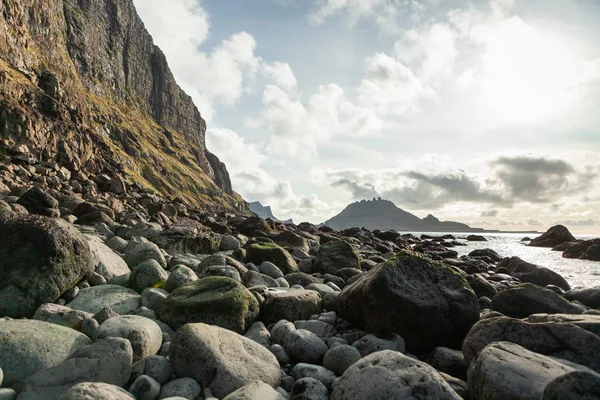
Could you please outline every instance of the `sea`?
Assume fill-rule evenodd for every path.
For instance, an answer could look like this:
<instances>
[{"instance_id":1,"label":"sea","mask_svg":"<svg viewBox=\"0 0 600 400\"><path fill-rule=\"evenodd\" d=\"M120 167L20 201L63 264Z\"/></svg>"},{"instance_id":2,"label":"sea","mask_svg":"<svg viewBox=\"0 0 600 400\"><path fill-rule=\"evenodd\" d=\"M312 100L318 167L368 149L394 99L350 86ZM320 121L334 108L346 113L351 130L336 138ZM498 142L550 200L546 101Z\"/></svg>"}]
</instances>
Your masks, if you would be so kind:
<instances>
[{"instance_id":1,"label":"sea","mask_svg":"<svg viewBox=\"0 0 600 400\"><path fill-rule=\"evenodd\" d=\"M435 237L451 234L460 241L466 243L468 246L456 246L451 249L458 252L459 256L468 255L472 250L487 248L494 249L501 257L509 257L516 256L528 262L551 269L564 277L569 283L573 289L579 289L600 286L600 262L584 260L562 258L562 252L553 251L549 248L528 247L526 242L520 241L525 237L536 238L538 234L508 233L474 233L486 238L488 242L470 242L465 239L471 233L413 232L399 232L403 233L411 233L419 238L423 234ZM573 235L578 239L588 239L599 237L600 235Z\"/></svg>"}]
</instances>

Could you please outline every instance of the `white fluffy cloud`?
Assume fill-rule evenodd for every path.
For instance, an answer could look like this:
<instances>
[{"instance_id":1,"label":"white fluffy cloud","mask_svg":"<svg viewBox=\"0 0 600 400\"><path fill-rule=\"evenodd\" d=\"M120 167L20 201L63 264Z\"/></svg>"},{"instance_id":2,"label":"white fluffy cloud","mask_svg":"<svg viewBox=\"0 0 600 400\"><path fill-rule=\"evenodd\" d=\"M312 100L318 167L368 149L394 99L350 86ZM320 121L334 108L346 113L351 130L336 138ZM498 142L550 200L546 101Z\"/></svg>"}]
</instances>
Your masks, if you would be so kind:
<instances>
[{"instance_id":1,"label":"white fluffy cloud","mask_svg":"<svg viewBox=\"0 0 600 400\"><path fill-rule=\"evenodd\" d=\"M297 221L320 221L323 215L330 215L333 209L341 206L338 204L332 204L324 202L314 193L303 195L295 193L289 181L280 181L276 179L265 170L269 157L265 156L255 145L248 143L234 131L224 128L210 128L207 132L207 145L227 165L235 189L248 201L260 201L265 205L270 205L277 217L284 219L293 218Z\"/></svg>"},{"instance_id":2,"label":"white fluffy cloud","mask_svg":"<svg viewBox=\"0 0 600 400\"><path fill-rule=\"evenodd\" d=\"M317 144L331 139L337 136L345 136L352 137L378 134L381 130L381 120L369 109L355 104L348 100L346 94L342 88L334 84L320 86L316 92L311 95L306 103L294 98L287 92L278 86L274 85L267 85L262 98L264 109L262 118L271 135L267 149L269 153L276 155L299 156L311 159L316 156Z\"/></svg>"},{"instance_id":3,"label":"white fluffy cloud","mask_svg":"<svg viewBox=\"0 0 600 400\"><path fill-rule=\"evenodd\" d=\"M243 95L246 82L259 70L262 60L255 55L256 42L253 36L246 32L239 32L224 40L209 52L202 50L201 46L206 40L210 27L209 16L196 0L171 0L167 2L160 0L134 0L137 10L156 43L165 52L172 70L178 82L192 97L204 116L209 122L213 119L216 105L232 106Z\"/></svg>"}]
</instances>

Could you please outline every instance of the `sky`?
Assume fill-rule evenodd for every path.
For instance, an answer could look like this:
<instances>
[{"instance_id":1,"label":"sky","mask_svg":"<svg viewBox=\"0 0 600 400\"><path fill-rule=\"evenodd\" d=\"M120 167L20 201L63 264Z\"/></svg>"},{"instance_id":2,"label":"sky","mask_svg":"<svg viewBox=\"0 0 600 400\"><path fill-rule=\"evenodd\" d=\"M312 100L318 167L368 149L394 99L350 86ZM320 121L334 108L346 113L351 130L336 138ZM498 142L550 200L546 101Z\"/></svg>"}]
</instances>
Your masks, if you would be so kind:
<instances>
[{"instance_id":1,"label":"sky","mask_svg":"<svg viewBox=\"0 0 600 400\"><path fill-rule=\"evenodd\" d=\"M248 200L271 206L277 218L320 223L332 217L353 201L381 197L422 218L430 213L443 220L454 220L489 229L542 231L560 222L577 233L600 233L600 0L587 0L133 0L146 27L166 55L177 82L193 99L207 123L207 147L227 164L235 190Z\"/></svg>"}]
</instances>

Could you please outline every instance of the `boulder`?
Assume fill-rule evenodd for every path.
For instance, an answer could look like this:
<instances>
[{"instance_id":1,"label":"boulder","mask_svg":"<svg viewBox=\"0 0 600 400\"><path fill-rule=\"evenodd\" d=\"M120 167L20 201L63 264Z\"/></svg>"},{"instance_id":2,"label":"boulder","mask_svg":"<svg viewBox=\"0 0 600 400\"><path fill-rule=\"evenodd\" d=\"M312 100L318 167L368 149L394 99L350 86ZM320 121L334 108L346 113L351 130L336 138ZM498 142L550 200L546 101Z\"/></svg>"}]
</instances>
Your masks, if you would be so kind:
<instances>
[{"instance_id":1,"label":"boulder","mask_svg":"<svg viewBox=\"0 0 600 400\"><path fill-rule=\"evenodd\" d=\"M450 268L419 256L403 251L387 262L376 266L343 290L336 300L339 316L378 335L397 333L404 339L409 350L418 353L425 353L437 346L457 347L470 328L479 318L478 299L464 278Z\"/></svg>"},{"instance_id":2,"label":"boulder","mask_svg":"<svg viewBox=\"0 0 600 400\"><path fill-rule=\"evenodd\" d=\"M200 398L202 390L201 386L192 378L183 378L179 379L175 379L162 386L159 398L160 399L182 400L183 399L192 400Z\"/></svg>"},{"instance_id":3,"label":"boulder","mask_svg":"<svg viewBox=\"0 0 600 400\"><path fill-rule=\"evenodd\" d=\"M96 314L106 307L110 308L118 314L126 314L135 310L139 307L141 298L140 294L133 290L125 288L121 286L109 284L82 289L74 300L66 305L72 309L84 311L89 313Z\"/></svg>"},{"instance_id":4,"label":"boulder","mask_svg":"<svg viewBox=\"0 0 600 400\"><path fill-rule=\"evenodd\" d=\"M474 250L467 255L470 257L486 257L495 262L499 262L502 258L497 252L492 249L486 248L484 249L478 249Z\"/></svg>"},{"instance_id":5,"label":"boulder","mask_svg":"<svg viewBox=\"0 0 600 400\"><path fill-rule=\"evenodd\" d=\"M129 267L132 269L136 267L143 262L152 259L158 262L159 265L164 268L167 266L166 259L158 246L154 243L146 241L137 242L131 241L126 250L124 259Z\"/></svg>"},{"instance_id":6,"label":"boulder","mask_svg":"<svg viewBox=\"0 0 600 400\"><path fill-rule=\"evenodd\" d=\"M329 400L329 392L326 386L317 379L308 377L297 380L293 385L290 400Z\"/></svg>"},{"instance_id":7,"label":"boulder","mask_svg":"<svg viewBox=\"0 0 600 400\"><path fill-rule=\"evenodd\" d=\"M133 361L136 362L148 356L157 354L161 347L163 335L161 330L157 323L148 318L135 315L125 315L110 318L103 322L98 328L96 337L97 339L118 337L128 339L131 343L133 351Z\"/></svg>"},{"instance_id":8,"label":"boulder","mask_svg":"<svg viewBox=\"0 0 600 400\"><path fill-rule=\"evenodd\" d=\"M90 250L92 255L95 271L101 275L107 280L113 279L113 278L124 275L130 272L130 270L127 264L120 255L116 253L109 247L97 236L88 235L87 237Z\"/></svg>"},{"instance_id":9,"label":"boulder","mask_svg":"<svg viewBox=\"0 0 600 400\"><path fill-rule=\"evenodd\" d=\"M94 383L86 382L75 385L65 392L58 400L135 400L135 397L120 387L114 385L103 383Z\"/></svg>"},{"instance_id":10,"label":"boulder","mask_svg":"<svg viewBox=\"0 0 600 400\"><path fill-rule=\"evenodd\" d=\"M330 348L323 358L323 366L328 369L334 372L337 376L341 376L349 367L361 359L361 356L359 352L355 347L348 345L341 345Z\"/></svg>"},{"instance_id":11,"label":"boulder","mask_svg":"<svg viewBox=\"0 0 600 400\"><path fill-rule=\"evenodd\" d=\"M18 398L22 400L35 400L40 399L53 400L57 399L72 386L84 382L101 382L118 386L124 386L128 381L131 373L133 353L130 341L120 338L107 338L81 348L74 353L66 360L58 365L36 373L27 380L25 388Z\"/></svg>"},{"instance_id":12,"label":"boulder","mask_svg":"<svg viewBox=\"0 0 600 400\"><path fill-rule=\"evenodd\" d=\"M196 273L190 268L183 265L178 265L171 269L170 274L167 280L162 288L168 292L172 292L180 287L192 282L198 280Z\"/></svg>"},{"instance_id":13,"label":"boulder","mask_svg":"<svg viewBox=\"0 0 600 400\"><path fill-rule=\"evenodd\" d=\"M313 364L319 364L323 358L328 349L324 341L312 332L302 329L298 329L292 331L286 335L284 342L284 347L287 353L298 361Z\"/></svg>"},{"instance_id":14,"label":"boulder","mask_svg":"<svg viewBox=\"0 0 600 400\"><path fill-rule=\"evenodd\" d=\"M131 373L131 379L135 379L142 375L146 375L152 378L162 385L171 380L174 372L170 361L167 357L155 355L156 356L149 356L139 361L133 365Z\"/></svg>"},{"instance_id":15,"label":"boulder","mask_svg":"<svg viewBox=\"0 0 600 400\"><path fill-rule=\"evenodd\" d=\"M219 326L240 333L244 333L257 317L259 312L259 304L255 297L241 284L232 279L225 277L206 277L183 286L172 292L167 298L159 312L160 319L168 324L172 329L176 330L186 324L200 322Z\"/></svg>"},{"instance_id":16,"label":"boulder","mask_svg":"<svg viewBox=\"0 0 600 400\"><path fill-rule=\"evenodd\" d=\"M289 248L301 248L305 250L305 251L309 251L309 245L307 239L298 235L293 232L289 231L283 231L278 235L273 238L274 242L281 246Z\"/></svg>"},{"instance_id":17,"label":"boulder","mask_svg":"<svg viewBox=\"0 0 600 400\"><path fill-rule=\"evenodd\" d=\"M263 382L257 381L247 384L226 396L223 400L285 400L287 399L269 385Z\"/></svg>"},{"instance_id":18,"label":"boulder","mask_svg":"<svg viewBox=\"0 0 600 400\"><path fill-rule=\"evenodd\" d=\"M265 302L261 305L260 314L260 319L267 325L271 324L283 319L290 321L304 320L309 319L312 314L319 314L323 311L323 307L321 297L318 292L309 290L280 288L278 289L271 289L264 294L265 298Z\"/></svg>"},{"instance_id":19,"label":"boulder","mask_svg":"<svg viewBox=\"0 0 600 400\"><path fill-rule=\"evenodd\" d=\"M600 309L600 286L583 289L573 290L568 291L564 297L571 301L578 301L587 306L596 309Z\"/></svg>"},{"instance_id":20,"label":"boulder","mask_svg":"<svg viewBox=\"0 0 600 400\"><path fill-rule=\"evenodd\" d=\"M466 362L470 363L490 343L502 341L514 343L536 353L563 359L586 366L596 371L600 371L600 360L596 354L600 354L600 337L572 324L554 323L531 323L516 319L504 317L484 319L475 324L465 339L463 346L463 352Z\"/></svg>"},{"instance_id":21,"label":"boulder","mask_svg":"<svg viewBox=\"0 0 600 400\"><path fill-rule=\"evenodd\" d=\"M247 384L256 381L262 381L273 387L278 387L281 378L279 365L276 358L269 350L247 338L225 329L200 323L186 325L178 330L172 339L169 352L169 356L178 377L192 377L219 398L224 397Z\"/></svg>"},{"instance_id":22,"label":"boulder","mask_svg":"<svg viewBox=\"0 0 600 400\"><path fill-rule=\"evenodd\" d=\"M386 350L374 353L360 360L350 367L346 371L338 381L334 382L331 400L359 400L418 399L422 400L431 399L441 400L448 399L457 400L462 399L444 380L436 370L424 363L391 350Z\"/></svg>"},{"instance_id":23,"label":"boulder","mask_svg":"<svg viewBox=\"0 0 600 400\"><path fill-rule=\"evenodd\" d=\"M152 258L141 263L134 267L129 276L129 287L130 287L140 293L147 288L158 288L162 287L170 275L165 271L157 261Z\"/></svg>"},{"instance_id":24,"label":"boulder","mask_svg":"<svg viewBox=\"0 0 600 400\"><path fill-rule=\"evenodd\" d=\"M82 323L87 319L92 318L93 314L71 309L71 308L52 303L48 303L39 307L32 318L36 320L43 321L59 325L80 331L81 331Z\"/></svg>"},{"instance_id":25,"label":"boulder","mask_svg":"<svg viewBox=\"0 0 600 400\"><path fill-rule=\"evenodd\" d=\"M43 216L56 218L60 216L60 213L58 209L59 204L57 200L37 187L32 187L20 197L16 203L26 208L29 213L41 215Z\"/></svg>"},{"instance_id":26,"label":"boulder","mask_svg":"<svg viewBox=\"0 0 600 400\"><path fill-rule=\"evenodd\" d=\"M562 243L571 242L576 240L566 227L562 225L556 225L547 230L544 234L532 240L528 245L534 247L554 247Z\"/></svg>"},{"instance_id":27,"label":"boulder","mask_svg":"<svg viewBox=\"0 0 600 400\"><path fill-rule=\"evenodd\" d=\"M278 266L281 271L285 274L293 273L298 271L298 266L296 262L292 257L287 250L273 243L254 243L246 248L246 261L259 265L264 262L267 261L271 262Z\"/></svg>"},{"instance_id":28,"label":"boulder","mask_svg":"<svg viewBox=\"0 0 600 400\"><path fill-rule=\"evenodd\" d=\"M319 365L315 365L304 363L297 363L292 370L292 376L296 381L301 379L308 378L312 378L316 379L325 385L329 389L331 389L332 384L336 377L335 373Z\"/></svg>"},{"instance_id":29,"label":"boulder","mask_svg":"<svg viewBox=\"0 0 600 400\"><path fill-rule=\"evenodd\" d=\"M558 323L575 325L600 337L600 315L586 314L581 314L577 315L573 314L535 314L529 316L525 321L532 323Z\"/></svg>"},{"instance_id":30,"label":"boulder","mask_svg":"<svg viewBox=\"0 0 600 400\"><path fill-rule=\"evenodd\" d=\"M341 269L350 268L360 270L360 254L348 243L341 240L337 240L328 242L321 246L314 261L313 267L315 272L326 274L333 274Z\"/></svg>"},{"instance_id":31,"label":"boulder","mask_svg":"<svg viewBox=\"0 0 600 400\"><path fill-rule=\"evenodd\" d=\"M197 272L200 276L204 275L206 271L209 267L216 266L229 266L233 267L238 271L240 276L242 277L249 271L243 264L236 260L231 257L221 254L214 254L202 260L199 265L195 267L191 266L190 267Z\"/></svg>"},{"instance_id":32,"label":"boulder","mask_svg":"<svg viewBox=\"0 0 600 400\"><path fill-rule=\"evenodd\" d=\"M57 365L61 363L79 349L90 344L91 340L86 336L74 330L62 326L35 320L0 320L0 367L3 371L4 375L3 385L8 386L23 382L35 373Z\"/></svg>"},{"instance_id":33,"label":"boulder","mask_svg":"<svg viewBox=\"0 0 600 400\"><path fill-rule=\"evenodd\" d=\"M508 269L511 275L519 279L523 282L527 282L535 284L542 287L549 285L554 285L566 290L570 290L570 286L566 280L559 274L547 268L543 267L524 261L517 256L502 259L497 265L498 268L504 268Z\"/></svg>"},{"instance_id":34,"label":"boulder","mask_svg":"<svg viewBox=\"0 0 600 400\"><path fill-rule=\"evenodd\" d=\"M581 314L582 310L551 290L540 287L530 283L525 283L510 288L497 294L492 300L492 309L510 317L517 318L525 318L533 314L542 313L557 314L555 313L577 314Z\"/></svg>"},{"instance_id":35,"label":"boulder","mask_svg":"<svg viewBox=\"0 0 600 400\"><path fill-rule=\"evenodd\" d=\"M468 379L469 397L476 399L503 400L508 399L539 400L549 382L556 378L571 372L586 368L575 364L569 365L558 360L532 352L516 344L507 342L497 342L489 345L481 351L468 369Z\"/></svg>"},{"instance_id":36,"label":"boulder","mask_svg":"<svg viewBox=\"0 0 600 400\"><path fill-rule=\"evenodd\" d=\"M600 399L600 375L595 373L582 371L574 371L558 377L549 382L544 391L540 400L558 400L569 399L592 400Z\"/></svg>"},{"instance_id":37,"label":"boulder","mask_svg":"<svg viewBox=\"0 0 600 400\"><path fill-rule=\"evenodd\" d=\"M94 272L92 257L85 237L79 231L66 221L39 216L28 215L14 218L0 218L0 283L0 317L5 316L14 318L31 317L40 305L56 301L63 294L74 287L79 281L88 277Z\"/></svg>"}]
</instances>

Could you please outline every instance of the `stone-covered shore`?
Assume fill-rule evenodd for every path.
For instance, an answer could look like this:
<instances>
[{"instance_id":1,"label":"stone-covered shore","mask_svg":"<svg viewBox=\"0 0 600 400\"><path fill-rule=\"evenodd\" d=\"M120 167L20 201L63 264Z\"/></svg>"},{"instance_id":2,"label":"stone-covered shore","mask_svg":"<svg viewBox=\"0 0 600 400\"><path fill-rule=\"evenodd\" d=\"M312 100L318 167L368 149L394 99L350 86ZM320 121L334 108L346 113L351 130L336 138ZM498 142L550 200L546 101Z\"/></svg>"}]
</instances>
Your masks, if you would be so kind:
<instances>
[{"instance_id":1,"label":"stone-covered shore","mask_svg":"<svg viewBox=\"0 0 600 400\"><path fill-rule=\"evenodd\" d=\"M465 243L451 236L423 238L357 228L337 231L308 224L286 225L269 220L192 209L180 200L167 200L114 176L75 174L57 167L40 169L10 163L1 167L5 176L21 177L31 183L7 182L0 204L0 399L173 399L331 400L438 399L600 399L600 288L573 291L559 274L513 257L503 259L491 249L478 250L459 258L452 248Z\"/></svg>"}]
</instances>

